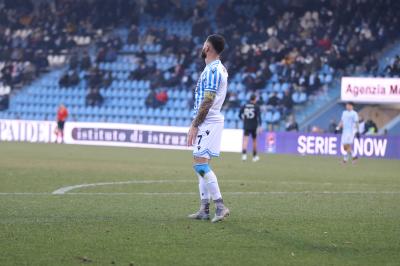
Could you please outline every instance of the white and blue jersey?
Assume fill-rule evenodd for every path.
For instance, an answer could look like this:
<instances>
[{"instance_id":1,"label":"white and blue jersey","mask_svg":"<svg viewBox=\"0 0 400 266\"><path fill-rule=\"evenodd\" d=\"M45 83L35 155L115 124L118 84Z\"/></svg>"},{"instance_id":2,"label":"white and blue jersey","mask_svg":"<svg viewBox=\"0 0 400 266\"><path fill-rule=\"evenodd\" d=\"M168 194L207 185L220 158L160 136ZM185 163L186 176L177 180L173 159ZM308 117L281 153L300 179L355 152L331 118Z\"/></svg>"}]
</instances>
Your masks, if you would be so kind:
<instances>
[{"instance_id":1,"label":"white and blue jersey","mask_svg":"<svg viewBox=\"0 0 400 266\"><path fill-rule=\"evenodd\" d=\"M228 73L223 65L220 60L215 60L207 65L201 74L197 83L195 91L194 114L196 116L201 104L204 99L204 95L206 91L211 91L217 93L213 104L209 111L204 123L215 122L223 122L224 118L221 112L222 105L225 99L227 91L227 85Z\"/></svg>"},{"instance_id":2,"label":"white and blue jersey","mask_svg":"<svg viewBox=\"0 0 400 266\"><path fill-rule=\"evenodd\" d=\"M352 144L354 140L355 133L357 132L357 124L359 119L358 116L357 111L356 113L353 109L352 111L345 110L342 114L341 120L342 124L342 144Z\"/></svg>"}]
</instances>

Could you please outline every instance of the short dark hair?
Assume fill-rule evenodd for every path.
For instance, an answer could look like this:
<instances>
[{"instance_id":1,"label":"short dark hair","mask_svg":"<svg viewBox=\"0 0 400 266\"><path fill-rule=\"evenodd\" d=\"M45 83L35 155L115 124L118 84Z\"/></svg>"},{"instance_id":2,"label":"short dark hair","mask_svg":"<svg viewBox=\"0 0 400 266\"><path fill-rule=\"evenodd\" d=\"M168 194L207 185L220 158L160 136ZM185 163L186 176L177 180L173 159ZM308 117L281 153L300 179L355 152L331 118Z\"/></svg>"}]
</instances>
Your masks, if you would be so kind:
<instances>
[{"instance_id":1,"label":"short dark hair","mask_svg":"<svg viewBox=\"0 0 400 266\"><path fill-rule=\"evenodd\" d=\"M225 47L225 41L224 37L218 34L213 34L207 37L207 42L211 43L211 44L217 53L218 54L222 53Z\"/></svg>"},{"instance_id":2,"label":"short dark hair","mask_svg":"<svg viewBox=\"0 0 400 266\"><path fill-rule=\"evenodd\" d=\"M349 102L345 103L354 107L354 103L350 101Z\"/></svg>"},{"instance_id":3,"label":"short dark hair","mask_svg":"<svg viewBox=\"0 0 400 266\"><path fill-rule=\"evenodd\" d=\"M254 94L253 93L250 97L250 101L255 101L257 98L258 97Z\"/></svg>"}]
</instances>

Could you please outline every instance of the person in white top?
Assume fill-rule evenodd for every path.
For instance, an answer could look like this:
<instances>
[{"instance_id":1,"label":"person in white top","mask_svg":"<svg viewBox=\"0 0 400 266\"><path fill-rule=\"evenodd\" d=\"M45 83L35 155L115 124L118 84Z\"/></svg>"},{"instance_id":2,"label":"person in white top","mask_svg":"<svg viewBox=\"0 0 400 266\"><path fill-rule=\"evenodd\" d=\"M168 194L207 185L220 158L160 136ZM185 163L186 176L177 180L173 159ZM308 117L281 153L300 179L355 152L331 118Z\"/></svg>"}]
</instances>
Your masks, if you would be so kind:
<instances>
[{"instance_id":1,"label":"person in white top","mask_svg":"<svg viewBox=\"0 0 400 266\"><path fill-rule=\"evenodd\" d=\"M224 117L221 113L221 108L226 96L228 75L227 71L220 60L220 55L224 49L225 41L221 35L209 35L203 46L201 56L205 61L206 65L197 83L195 93L194 117L188 133L188 146L193 146L194 168L199 181L199 189L201 202L199 211L188 216L191 219L209 220L209 213L210 197L216 205L216 211L212 222L217 222L225 219L230 213L229 209L225 207L219 187L216 175L209 166L209 160L213 157L218 157L220 152L221 138L224 125Z\"/></svg>"},{"instance_id":2,"label":"person in white top","mask_svg":"<svg viewBox=\"0 0 400 266\"><path fill-rule=\"evenodd\" d=\"M342 129L341 144L346 152L343 159L343 163L347 163L350 157L352 157L353 163L359 158L352 152L352 147L355 137L360 138L359 127L359 118L357 113L354 109L354 105L351 101L346 104L346 110L342 114L341 120L336 130Z\"/></svg>"}]
</instances>

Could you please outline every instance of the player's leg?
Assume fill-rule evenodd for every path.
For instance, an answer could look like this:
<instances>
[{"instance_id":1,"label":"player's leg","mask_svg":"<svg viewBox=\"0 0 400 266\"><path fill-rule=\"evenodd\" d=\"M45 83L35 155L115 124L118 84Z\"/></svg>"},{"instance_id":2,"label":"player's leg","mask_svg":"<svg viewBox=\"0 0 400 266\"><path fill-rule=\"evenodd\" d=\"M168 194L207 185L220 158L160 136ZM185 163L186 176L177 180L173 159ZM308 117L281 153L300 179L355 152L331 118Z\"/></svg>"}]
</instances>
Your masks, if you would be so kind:
<instances>
[{"instance_id":1,"label":"player's leg","mask_svg":"<svg viewBox=\"0 0 400 266\"><path fill-rule=\"evenodd\" d=\"M58 141L59 130L58 126L57 126L54 131L54 133L56 137L54 144L55 143L59 142Z\"/></svg>"},{"instance_id":2,"label":"player's leg","mask_svg":"<svg viewBox=\"0 0 400 266\"><path fill-rule=\"evenodd\" d=\"M350 157L351 151L350 153L350 148L348 147L352 147L348 144L344 144L343 147L344 145L345 154L343 160L344 163L347 163Z\"/></svg>"},{"instance_id":3,"label":"player's leg","mask_svg":"<svg viewBox=\"0 0 400 266\"><path fill-rule=\"evenodd\" d=\"M351 144L350 146L350 151L352 158L352 162L353 164L357 162L356 161L358 160L358 157L355 152ZM352 137L353 143L352 143L353 145L356 137L354 133L353 135L353 139Z\"/></svg>"},{"instance_id":4,"label":"player's leg","mask_svg":"<svg viewBox=\"0 0 400 266\"><path fill-rule=\"evenodd\" d=\"M60 134L61 138L61 143L64 143L64 131L65 121L62 121L61 124Z\"/></svg>"},{"instance_id":5,"label":"player's leg","mask_svg":"<svg viewBox=\"0 0 400 266\"><path fill-rule=\"evenodd\" d=\"M195 161L194 169L198 178L199 184L200 204L200 208L198 212L189 215L188 218L195 219L204 220L208 220L209 218L210 195L209 191L207 187L207 184L203 176L200 175L201 170L198 166L196 170L196 163ZM200 163L200 162L197 164L201 165L209 162Z\"/></svg>"},{"instance_id":6,"label":"player's leg","mask_svg":"<svg viewBox=\"0 0 400 266\"><path fill-rule=\"evenodd\" d=\"M349 156L351 156L353 165L354 164L354 162L355 164L358 159L357 155L356 155L354 150L353 149L352 145L349 145Z\"/></svg>"},{"instance_id":7,"label":"player's leg","mask_svg":"<svg viewBox=\"0 0 400 266\"><path fill-rule=\"evenodd\" d=\"M249 136L249 134L247 130L246 131L245 129L243 138L242 153L242 159L243 161L247 160L247 151Z\"/></svg>"},{"instance_id":8,"label":"player's leg","mask_svg":"<svg viewBox=\"0 0 400 266\"><path fill-rule=\"evenodd\" d=\"M62 126L61 123L62 123L61 121L57 121L56 137L56 143L59 143L59 139L61 135Z\"/></svg>"},{"instance_id":9,"label":"player's leg","mask_svg":"<svg viewBox=\"0 0 400 266\"><path fill-rule=\"evenodd\" d=\"M217 222L222 220L229 215L229 209L225 207L221 192L219 186L217 177L209 165L208 159L195 157L195 164L194 168L197 173L204 178L207 187L211 197L215 205L216 209L215 215L211 222Z\"/></svg>"},{"instance_id":10,"label":"player's leg","mask_svg":"<svg viewBox=\"0 0 400 266\"><path fill-rule=\"evenodd\" d=\"M342 133L341 140L342 146L343 144L344 154L343 159L343 163L347 163L349 159L350 154L349 153L349 144L351 141L348 133Z\"/></svg>"},{"instance_id":11,"label":"player's leg","mask_svg":"<svg viewBox=\"0 0 400 266\"><path fill-rule=\"evenodd\" d=\"M216 208L216 212L212 222L216 222L222 220L229 215L229 209L225 207L219 186L217 176L211 168L209 164L209 160L213 157L217 157L219 156L222 133L223 127L223 123L218 123L214 124L209 124L200 126L198 135L199 139L193 153L194 157L194 169L196 173L203 178L209 193L209 195L215 204Z\"/></svg>"},{"instance_id":12,"label":"player's leg","mask_svg":"<svg viewBox=\"0 0 400 266\"><path fill-rule=\"evenodd\" d=\"M252 133L253 147L253 162L255 162L259 161L259 157L257 153L257 133L255 129Z\"/></svg>"}]
</instances>

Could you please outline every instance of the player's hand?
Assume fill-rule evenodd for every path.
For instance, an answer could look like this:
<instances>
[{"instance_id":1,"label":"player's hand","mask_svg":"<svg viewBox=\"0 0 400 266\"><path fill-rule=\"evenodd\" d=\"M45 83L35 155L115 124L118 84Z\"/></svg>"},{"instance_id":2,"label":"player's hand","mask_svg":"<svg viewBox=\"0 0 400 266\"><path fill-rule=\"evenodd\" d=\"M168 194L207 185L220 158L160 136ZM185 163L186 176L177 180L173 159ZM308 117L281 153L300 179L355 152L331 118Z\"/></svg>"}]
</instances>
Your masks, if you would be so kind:
<instances>
[{"instance_id":1,"label":"player's hand","mask_svg":"<svg viewBox=\"0 0 400 266\"><path fill-rule=\"evenodd\" d=\"M357 132L356 131L355 138L360 139L360 134L361 133Z\"/></svg>"},{"instance_id":2,"label":"player's hand","mask_svg":"<svg viewBox=\"0 0 400 266\"><path fill-rule=\"evenodd\" d=\"M195 140L197 136L198 130L198 128L196 127L191 126L187 135L187 146L193 146Z\"/></svg>"},{"instance_id":3,"label":"player's hand","mask_svg":"<svg viewBox=\"0 0 400 266\"><path fill-rule=\"evenodd\" d=\"M263 129L260 125L257 129L257 133L260 134L262 133Z\"/></svg>"}]
</instances>

